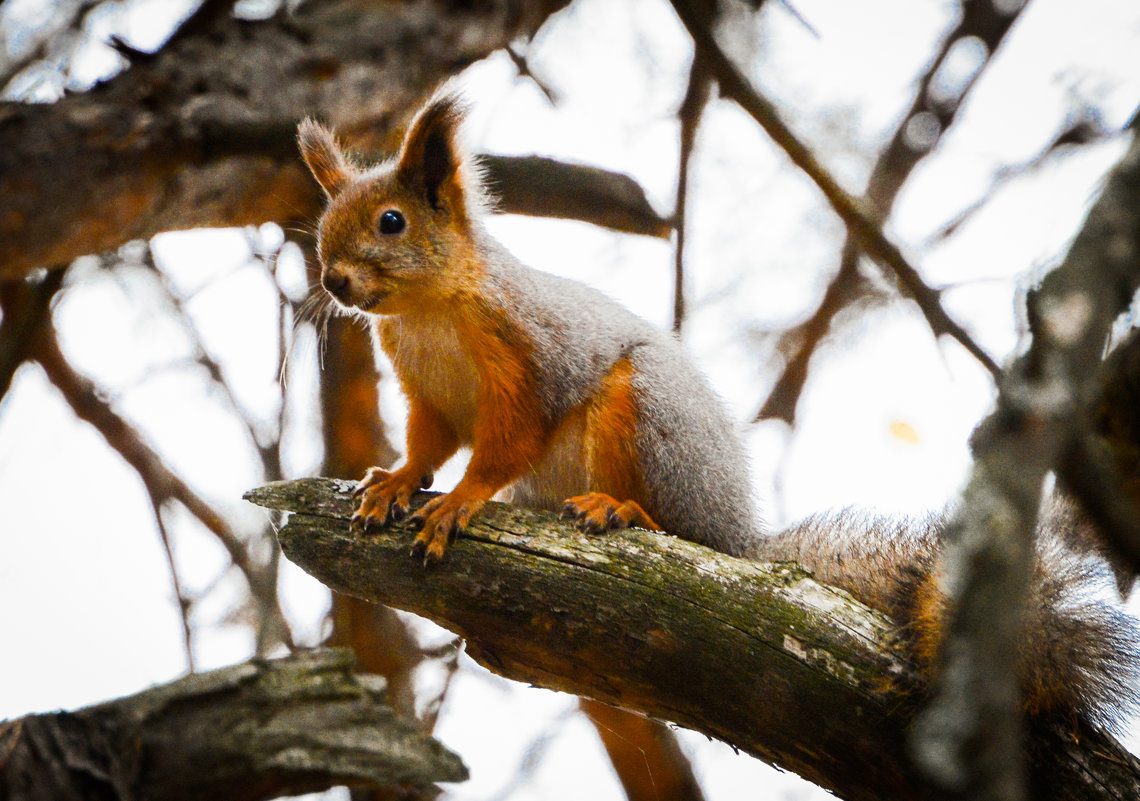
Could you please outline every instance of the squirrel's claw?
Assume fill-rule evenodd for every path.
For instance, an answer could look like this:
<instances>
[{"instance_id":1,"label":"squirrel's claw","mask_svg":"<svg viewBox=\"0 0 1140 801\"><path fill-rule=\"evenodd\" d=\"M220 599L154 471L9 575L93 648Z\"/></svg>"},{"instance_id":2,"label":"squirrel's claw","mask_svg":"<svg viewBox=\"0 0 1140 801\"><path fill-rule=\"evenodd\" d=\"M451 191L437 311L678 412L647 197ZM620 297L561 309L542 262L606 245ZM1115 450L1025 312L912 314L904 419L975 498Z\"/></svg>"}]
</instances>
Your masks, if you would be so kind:
<instances>
[{"instance_id":1,"label":"squirrel's claw","mask_svg":"<svg viewBox=\"0 0 1140 801\"><path fill-rule=\"evenodd\" d=\"M433 477L430 473L409 480L407 472L401 471L390 472L380 468L374 467L369 469L353 491L353 496L360 499L359 507L350 520L350 530L356 533L382 528L393 522L401 522L406 518L411 507L411 498L415 491L432 483Z\"/></svg>"},{"instance_id":2,"label":"squirrel's claw","mask_svg":"<svg viewBox=\"0 0 1140 801\"><path fill-rule=\"evenodd\" d=\"M563 506L562 517L574 520L578 528L590 534L599 534L606 531L634 526L651 530L661 530L661 528L638 503L632 500L620 502L611 496L598 492L592 492L567 499Z\"/></svg>"},{"instance_id":3,"label":"squirrel's claw","mask_svg":"<svg viewBox=\"0 0 1140 801\"><path fill-rule=\"evenodd\" d=\"M465 531L472 518L486 505L484 500L476 498L455 497L454 492L432 499L409 517L409 524L421 526L413 544L412 553L414 557L423 559L425 566L442 561L450 542Z\"/></svg>"}]
</instances>

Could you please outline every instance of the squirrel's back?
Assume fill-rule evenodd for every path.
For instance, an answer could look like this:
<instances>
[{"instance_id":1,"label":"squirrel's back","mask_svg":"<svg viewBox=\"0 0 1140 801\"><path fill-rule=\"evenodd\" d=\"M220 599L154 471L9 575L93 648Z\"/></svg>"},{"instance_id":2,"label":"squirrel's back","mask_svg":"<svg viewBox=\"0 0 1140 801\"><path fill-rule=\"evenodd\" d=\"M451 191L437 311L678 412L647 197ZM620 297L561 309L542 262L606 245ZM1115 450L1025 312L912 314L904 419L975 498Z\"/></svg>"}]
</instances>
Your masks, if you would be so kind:
<instances>
[{"instance_id":1,"label":"squirrel's back","mask_svg":"<svg viewBox=\"0 0 1140 801\"><path fill-rule=\"evenodd\" d=\"M552 419L564 419L573 409L587 402L617 366L627 364L636 407L636 431L632 433L652 516L669 533L738 556L754 552L760 536L745 453L724 405L677 340L600 292L581 283L526 267L489 236L480 249L486 254L487 293L518 326L532 353L542 404ZM557 508L563 498L558 491L536 492L535 482L523 478L509 497L525 504Z\"/></svg>"}]
</instances>

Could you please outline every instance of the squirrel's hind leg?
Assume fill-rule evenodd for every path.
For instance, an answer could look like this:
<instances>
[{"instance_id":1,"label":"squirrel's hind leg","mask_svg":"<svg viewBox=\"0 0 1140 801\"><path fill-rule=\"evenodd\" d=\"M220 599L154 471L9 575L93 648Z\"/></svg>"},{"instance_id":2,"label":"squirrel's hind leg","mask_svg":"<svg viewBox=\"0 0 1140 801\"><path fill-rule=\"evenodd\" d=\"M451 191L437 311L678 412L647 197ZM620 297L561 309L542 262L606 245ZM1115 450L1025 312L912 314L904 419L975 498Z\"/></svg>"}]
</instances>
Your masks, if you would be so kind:
<instances>
[{"instance_id":1,"label":"squirrel's hind leg","mask_svg":"<svg viewBox=\"0 0 1140 801\"><path fill-rule=\"evenodd\" d=\"M585 412L584 453L591 492L570 497L564 503L562 511L563 517L574 519L582 530L594 533L633 526L659 531L663 529L643 507L648 498L638 451L638 403L633 381L636 370L627 356L616 362L602 381L597 393L586 402Z\"/></svg>"},{"instance_id":2,"label":"squirrel's hind leg","mask_svg":"<svg viewBox=\"0 0 1140 801\"><path fill-rule=\"evenodd\" d=\"M590 533L600 533L607 530L625 528L633 526L656 531L663 530L636 501L628 500L622 502L609 495L599 492L592 492L566 499L561 515L565 518L575 520L579 527Z\"/></svg>"}]
</instances>

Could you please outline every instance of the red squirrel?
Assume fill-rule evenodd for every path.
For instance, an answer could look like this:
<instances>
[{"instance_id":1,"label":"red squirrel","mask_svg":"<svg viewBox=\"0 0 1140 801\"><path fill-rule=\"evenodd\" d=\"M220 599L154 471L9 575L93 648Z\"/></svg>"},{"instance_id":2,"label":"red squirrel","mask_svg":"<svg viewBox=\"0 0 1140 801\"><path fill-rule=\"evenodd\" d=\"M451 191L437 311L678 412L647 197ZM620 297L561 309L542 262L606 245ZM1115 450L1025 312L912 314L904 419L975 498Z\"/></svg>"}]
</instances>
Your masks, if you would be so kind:
<instances>
[{"instance_id":1,"label":"red squirrel","mask_svg":"<svg viewBox=\"0 0 1140 801\"><path fill-rule=\"evenodd\" d=\"M851 517L817 518L781 533L765 533L754 510L745 454L725 407L675 340L592 288L524 266L484 230L487 201L478 170L461 145L462 104L453 93L436 93L414 119L394 160L365 168L350 162L330 131L310 119L299 125L301 155L329 199L317 231L322 286L347 311L371 325L376 345L391 362L408 402L407 453L403 466L393 471L371 468L360 483L353 527L362 531L408 515L412 497L461 446L473 452L465 473L454 489L429 501L410 517L421 526L412 552L427 563L443 559L450 539L465 529L491 497L565 513L590 532L632 525L667 532L728 554L769 561L795 561L890 617L909 636L918 668L930 671L941 639L944 596L939 582L941 522L912 527ZM1134 623L1116 607L1090 596L1087 562L1066 548L1045 514L1019 673L1030 712L1071 711L1112 727L1134 700L1140 646Z\"/></svg>"}]
</instances>

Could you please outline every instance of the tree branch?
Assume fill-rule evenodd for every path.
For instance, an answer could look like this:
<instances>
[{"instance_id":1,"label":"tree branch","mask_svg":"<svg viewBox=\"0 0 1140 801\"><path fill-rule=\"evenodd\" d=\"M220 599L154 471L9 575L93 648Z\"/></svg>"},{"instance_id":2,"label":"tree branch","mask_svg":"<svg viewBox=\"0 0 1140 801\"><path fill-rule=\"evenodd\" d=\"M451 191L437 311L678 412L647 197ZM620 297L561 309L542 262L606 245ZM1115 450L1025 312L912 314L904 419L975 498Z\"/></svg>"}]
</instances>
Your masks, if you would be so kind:
<instances>
[{"instance_id":1,"label":"tree branch","mask_svg":"<svg viewBox=\"0 0 1140 801\"><path fill-rule=\"evenodd\" d=\"M28 357L28 352L39 328L49 318L51 301L62 284L65 268L57 268L47 272L42 281L32 282L25 280L0 281L0 366L0 401L6 395L16 371Z\"/></svg>"},{"instance_id":2,"label":"tree branch","mask_svg":"<svg viewBox=\"0 0 1140 801\"><path fill-rule=\"evenodd\" d=\"M409 4L304 3L296 13L253 22L217 12L197 16L155 54L90 91L66 96L53 104L0 103L0 276L17 278L42 265L68 263L80 255L106 252L131 239L147 238L164 230L313 220L319 212L319 194L296 154L295 125L305 112L326 118L357 147L382 150L426 94L445 78L521 36L529 35L568 0L499 0L476 4L451 0Z\"/></svg>"},{"instance_id":3,"label":"tree branch","mask_svg":"<svg viewBox=\"0 0 1140 801\"><path fill-rule=\"evenodd\" d=\"M460 758L398 716L386 703L386 688L381 678L354 678L351 653L335 650L297 654L281 660L253 662L191 676L134 695L78 711L30 716L0 724L0 796L11 801L74 801L93 798L159 798L177 801L224 798L233 801L252 801L317 791L340 785L426 787L437 781L463 781L469 775Z\"/></svg>"},{"instance_id":4,"label":"tree branch","mask_svg":"<svg viewBox=\"0 0 1140 801\"><path fill-rule=\"evenodd\" d=\"M672 222L660 216L650 205L642 187L629 176L591 166L572 164L541 156L518 156L484 155L478 160L487 168L487 183L497 201L496 210L505 213L579 220L623 232L668 239L673 229Z\"/></svg>"},{"instance_id":5,"label":"tree branch","mask_svg":"<svg viewBox=\"0 0 1140 801\"><path fill-rule=\"evenodd\" d=\"M1095 403L1101 357L1114 319L1127 308L1140 283L1140 138L1133 136L1128 152L1111 175L1065 259L1028 298L1027 306L1033 340L1029 349L1001 379L996 409L980 426L973 442L975 467L961 502L961 511L947 530L946 573L949 607L946 645L941 656L937 694L916 727L916 747L933 779L948 797L966 799L1014 799L1026 797L1025 774L1017 757L1022 736L1013 663L1031 562L1032 540L1044 480L1049 471L1064 468L1066 457L1074 456L1073 439L1085 435L1091 405Z\"/></svg>"},{"instance_id":6,"label":"tree branch","mask_svg":"<svg viewBox=\"0 0 1140 801\"><path fill-rule=\"evenodd\" d=\"M904 731L917 700L915 678L886 619L839 591L820 585L793 565L766 565L732 558L668 536L632 530L599 538L588 537L544 513L495 504L452 546L446 562L427 572L409 556L411 533L399 526L364 536L349 533L353 483L322 478L269 485L246 495L257 504L294 512L278 535L287 557L334 589L425 615L468 639L468 653L491 670L514 679L597 699L704 732L850 799L922 798L924 789L907 754ZM1076 740L1072 726L1044 730L1033 742L1032 759L1044 799L1129 798L1140 794L1140 764L1110 737L1078 725Z\"/></svg>"},{"instance_id":7,"label":"tree branch","mask_svg":"<svg viewBox=\"0 0 1140 801\"><path fill-rule=\"evenodd\" d=\"M940 124L939 139L954 121L969 92L1019 15L1019 10L1004 14L989 0L962 3L962 16L957 25L951 30L920 80L913 100L890 141L880 154L870 175L864 199L880 221L886 220L901 188L915 167L938 144L937 140L924 150L915 149L908 142L906 134L909 122L921 113L932 112ZM775 418L794 425L797 403L807 378L809 362L817 347L828 333L838 313L873 290L858 271L859 240L849 231L841 253L839 269L830 283L818 308L811 318L784 334L782 340L792 346L790 357L754 421ZM953 100L936 103L930 96L930 85L956 44L968 38L978 39L986 45L986 58Z\"/></svg>"},{"instance_id":8,"label":"tree branch","mask_svg":"<svg viewBox=\"0 0 1140 801\"><path fill-rule=\"evenodd\" d=\"M674 252L673 316L671 328L675 335L680 335L686 312L686 293L685 268L687 239L686 234L686 210L688 202L691 160L695 148L697 131L702 117L713 91L713 80L704 66L699 54L695 54L690 70L688 88L677 114L679 125L679 152L677 188L673 219L677 234Z\"/></svg>"},{"instance_id":9,"label":"tree branch","mask_svg":"<svg viewBox=\"0 0 1140 801\"><path fill-rule=\"evenodd\" d=\"M941 306L938 291L926 285L915 268L909 264L899 249L883 234L874 211L863 201L844 190L822 166L808 147L801 142L781 118L775 107L757 92L719 46L705 21L706 15L701 0L673 0L672 5L695 43L698 55L705 60L724 95L732 99L761 126L773 140L822 192L829 203L870 256L893 273L905 294L914 300L936 335L948 335L955 339L995 377L1001 372L997 364Z\"/></svg>"}]
</instances>

